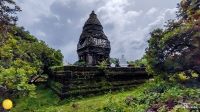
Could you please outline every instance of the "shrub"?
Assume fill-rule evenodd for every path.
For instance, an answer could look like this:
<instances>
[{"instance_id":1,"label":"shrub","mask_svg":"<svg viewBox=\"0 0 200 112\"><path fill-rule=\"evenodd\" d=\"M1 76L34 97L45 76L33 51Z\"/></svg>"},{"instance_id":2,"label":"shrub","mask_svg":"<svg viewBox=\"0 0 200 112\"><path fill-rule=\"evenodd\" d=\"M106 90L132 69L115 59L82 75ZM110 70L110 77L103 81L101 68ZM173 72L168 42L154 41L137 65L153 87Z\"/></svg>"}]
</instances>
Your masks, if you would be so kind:
<instances>
[{"instance_id":1,"label":"shrub","mask_svg":"<svg viewBox=\"0 0 200 112\"><path fill-rule=\"evenodd\" d=\"M106 61L103 61L99 64L101 65L96 66L99 67L97 68L103 71L106 71L107 65L106 66Z\"/></svg>"},{"instance_id":2,"label":"shrub","mask_svg":"<svg viewBox=\"0 0 200 112\"><path fill-rule=\"evenodd\" d=\"M86 62L80 62L79 61L78 66L81 66L86 67L87 66Z\"/></svg>"}]
</instances>

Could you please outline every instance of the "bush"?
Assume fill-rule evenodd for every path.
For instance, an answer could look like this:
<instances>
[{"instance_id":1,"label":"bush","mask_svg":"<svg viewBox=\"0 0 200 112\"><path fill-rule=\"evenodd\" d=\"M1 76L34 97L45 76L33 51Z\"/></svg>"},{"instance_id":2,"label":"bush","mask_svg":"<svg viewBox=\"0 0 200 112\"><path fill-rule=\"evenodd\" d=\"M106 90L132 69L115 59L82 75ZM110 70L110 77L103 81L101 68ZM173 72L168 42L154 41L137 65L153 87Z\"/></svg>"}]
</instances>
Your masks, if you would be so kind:
<instances>
[{"instance_id":1,"label":"bush","mask_svg":"<svg viewBox=\"0 0 200 112\"><path fill-rule=\"evenodd\" d=\"M103 71L105 71L107 67L106 62L107 61L103 61L99 64L101 65L96 66L99 67L97 68Z\"/></svg>"},{"instance_id":2,"label":"bush","mask_svg":"<svg viewBox=\"0 0 200 112\"><path fill-rule=\"evenodd\" d=\"M86 67L87 66L86 62L80 62L79 61L78 66Z\"/></svg>"}]
</instances>

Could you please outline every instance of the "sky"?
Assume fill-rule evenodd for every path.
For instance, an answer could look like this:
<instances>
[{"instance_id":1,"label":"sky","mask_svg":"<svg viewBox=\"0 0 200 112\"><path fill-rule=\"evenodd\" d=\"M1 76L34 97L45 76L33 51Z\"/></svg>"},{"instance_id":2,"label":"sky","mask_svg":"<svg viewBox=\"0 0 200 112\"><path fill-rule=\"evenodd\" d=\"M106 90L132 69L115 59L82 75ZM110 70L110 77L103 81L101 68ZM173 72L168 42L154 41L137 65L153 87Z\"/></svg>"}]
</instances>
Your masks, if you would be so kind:
<instances>
[{"instance_id":1,"label":"sky","mask_svg":"<svg viewBox=\"0 0 200 112\"><path fill-rule=\"evenodd\" d=\"M131 61L139 59L143 56L148 45L147 41L150 37L149 33L157 28L163 28L167 20L171 19L175 19L176 15L175 15L177 3L180 3L181 0L15 0L16 4L20 6L22 11L17 14L19 21L18 19L17 25L22 26L27 30L34 36L40 40L43 40L50 47L56 49L60 49L64 57L64 62L73 63L78 60L78 56L76 51L79 38L82 32L82 28L84 24L89 17L89 14L94 10L104 29L103 30L107 36L111 45L111 49L110 58L121 58L123 54L127 61Z\"/></svg>"}]
</instances>

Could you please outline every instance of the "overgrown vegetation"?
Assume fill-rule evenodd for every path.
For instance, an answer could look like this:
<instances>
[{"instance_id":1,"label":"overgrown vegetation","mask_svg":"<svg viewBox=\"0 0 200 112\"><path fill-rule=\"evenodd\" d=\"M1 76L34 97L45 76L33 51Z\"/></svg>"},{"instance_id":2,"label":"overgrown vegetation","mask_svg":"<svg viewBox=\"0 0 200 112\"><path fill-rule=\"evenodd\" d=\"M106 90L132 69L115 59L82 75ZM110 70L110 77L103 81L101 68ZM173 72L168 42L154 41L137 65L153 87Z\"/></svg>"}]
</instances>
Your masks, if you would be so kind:
<instances>
[{"instance_id":1,"label":"overgrown vegetation","mask_svg":"<svg viewBox=\"0 0 200 112\"><path fill-rule=\"evenodd\" d=\"M148 110L152 110L161 112L166 111L178 112L178 110L184 109L186 112L190 110L196 110L200 108L200 101L199 99L200 95L200 91L199 87L194 87L188 88L181 84L177 84L176 82L154 81L148 81L147 83L136 88L131 89L131 91L119 91L114 93L110 92L104 95L100 96L96 96L85 98L80 97L76 99L70 98L71 99L60 100L59 97L54 94L51 90L47 88L42 85L38 86L36 91L37 95L36 99L31 98L23 97L17 100L16 100L15 104L17 104L12 110L13 112L26 111L44 111L53 112L53 111L70 112L79 111L84 112L93 111L112 112L116 111L121 112L127 111L128 112L144 112ZM54 97L52 100L52 96Z\"/></svg>"},{"instance_id":2,"label":"overgrown vegetation","mask_svg":"<svg viewBox=\"0 0 200 112\"><path fill-rule=\"evenodd\" d=\"M101 65L96 66L99 67L97 68L105 72L107 67L106 62L107 61L103 61L99 64Z\"/></svg>"},{"instance_id":3,"label":"overgrown vegetation","mask_svg":"<svg viewBox=\"0 0 200 112\"><path fill-rule=\"evenodd\" d=\"M167 76L182 72L185 72L186 75L190 77L193 72L200 74L200 63L199 59L200 55L200 13L200 1L198 0L182 0L180 4L178 4L177 20L169 20L164 30L159 28L154 30L150 34L151 37L149 41L148 39L149 46L146 50L146 54L145 57L148 63L148 66L147 71L149 74L163 76L161 77L170 78Z\"/></svg>"},{"instance_id":4,"label":"overgrown vegetation","mask_svg":"<svg viewBox=\"0 0 200 112\"><path fill-rule=\"evenodd\" d=\"M128 96L125 98L120 98L113 96L110 97L104 105L103 107L98 108L99 110L104 111L127 111L140 112L144 112L148 110L155 111L159 111L161 112L165 111L169 111L171 110L177 112L176 110L177 110L181 108L186 110L190 110L194 109L198 110L200 106L199 101L200 103L199 96L200 89L192 88L186 88L182 85L166 82L160 81L158 82L149 82L135 90ZM186 103L188 107L184 107L185 105Z\"/></svg>"},{"instance_id":5,"label":"overgrown vegetation","mask_svg":"<svg viewBox=\"0 0 200 112\"><path fill-rule=\"evenodd\" d=\"M117 64L116 59L117 58L110 58L111 65L113 63L115 66Z\"/></svg>"},{"instance_id":6,"label":"overgrown vegetation","mask_svg":"<svg viewBox=\"0 0 200 112\"><path fill-rule=\"evenodd\" d=\"M80 62L79 61L78 66L81 66L86 67L87 66L86 62Z\"/></svg>"},{"instance_id":7,"label":"overgrown vegetation","mask_svg":"<svg viewBox=\"0 0 200 112\"><path fill-rule=\"evenodd\" d=\"M129 65L133 65L135 67L142 67L147 66L147 61L143 56L143 58L133 61L129 61L128 63Z\"/></svg>"},{"instance_id":8,"label":"overgrown vegetation","mask_svg":"<svg viewBox=\"0 0 200 112\"><path fill-rule=\"evenodd\" d=\"M38 39L31 35L22 27L15 26L15 24L17 20L17 16L12 15L15 14L19 11L21 11L19 7L20 6L17 6L13 0L1 0L0 3L0 7L3 15L0 15L0 91L0 101L2 98L9 97L12 93L12 97L16 97L16 98L20 95L28 95L29 93L29 96L34 97L35 95L34 91L35 89L35 85L31 84L27 84L29 83L32 77L44 74L48 74L49 70L50 67L53 66L58 65L62 65L63 56L60 50L56 50L46 45L44 41L39 41Z\"/></svg>"}]
</instances>

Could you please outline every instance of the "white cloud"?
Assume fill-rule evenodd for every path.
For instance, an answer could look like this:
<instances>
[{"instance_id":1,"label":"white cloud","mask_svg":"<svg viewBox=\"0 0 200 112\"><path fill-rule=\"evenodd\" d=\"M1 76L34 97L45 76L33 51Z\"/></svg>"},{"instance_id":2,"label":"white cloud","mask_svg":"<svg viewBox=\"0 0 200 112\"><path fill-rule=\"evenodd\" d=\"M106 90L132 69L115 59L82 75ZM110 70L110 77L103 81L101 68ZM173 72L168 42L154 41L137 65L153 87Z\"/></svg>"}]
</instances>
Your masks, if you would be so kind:
<instances>
[{"instance_id":1,"label":"white cloud","mask_svg":"<svg viewBox=\"0 0 200 112\"><path fill-rule=\"evenodd\" d=\"M16 4L20 6L22 10L21 14L20 12L19 15L19 19L18 23L21 25L22 24L25 26L27 26L31 24L34 24L35 21L36 23L38 19L37 17L42 14L49 15L51 14L49 6L53 3L54 0L25 0L27 1L23 0L25 1L16 0L16 2L15 0ZM20 18L23 17L25 18Z\"/></svg>"},{"instance_id":2,"label":"white cloud","mask_svg":"<svg viewBox=\"0 0 200 112\"><path fill-rule=\"evenodd\" d=\"M69 17L67 20L68 23L72 23L72 22Z\"/></svg>"},{"instance_id":3,"label":"white cloud","mask_svg":"<svg viewBox=\"0 0 200 112\"><path fill-rule=\"evenodd\" d=\"M41 20L39 18L35 18L34 17L33 22L39 22Z\"/></svg>"},{"instance_id":4,"label":"white cloud","mask_svg":"<svg viewBox=\"0 0 200 112\"><path fill-rule=\"evenodd\" d=\"M154 7L150 9L146 14L149 16L153 15L154 13L158 11L158 9Z\"/></svg>"},{"instance_id":5,"label":"white cloud","mask_svg":"<svg viewBox=\"0 0 200 112\"><path fill-rule=\"evenodd\" d=\"M164 21L165 22L170 19L173 19L175 16L175 12L178 10L175 8L171 9L166 9L163 14L157 17L155 21L149 24L149 26L154 26L160 24L164 25Z\"/></svg>"},{"instance_id":6,"label":"white cloud","mask_svg":"<svg viewBox=\"0 0 200 112\"><path fill-rule=\"evenodd\" d=\"M157 18L152 22L148 24L143 28L139 28L135 31L129 30L127 32L127 28L123 27L125 28L120 32L122 33L117 33L116 38L116 39L112 45L113 48L115 48L112 52L112 53L117 55L113 55L119 57L124 54L127 60L131 60L138 59L142 57L145 51L145 49L147 46L147 41L149 38L149 32L156 28L162 28L164 24L165 21L171 18L174 18L175 16L175 12L177 9L175 8L173 9L166 9L163 13L163 14L157 16ZM136 22L138 21L140 20L136 20Z\"/></svg>"},{"instance_id":7,"label":"white cloud","mask_svg":"<svg viewBox=\"0 0 200 112\"><path fill-rule=\"evenodd\" d=\"M103 25L112 24L114 24L115 27L112 30L115 32L122 33L119 31L122 31L126 25L130 24L135 22L135 17L141 16L139 15L143 12L141 11L137 11L139 12L132 10L127 10L126 12L125 7L131 4L126 0L112 0L107 2L106 2L104 6L100 7L97 9L97 13L99 13L99 16L98 16L102 21Z\"/></svg>"},{"instance_id":8,"label":"white cloud","mask_svg":"<svg viewBox=\"0 0 200 112\"><path fill-rule=\"evenodd\" d=\"M68 6L68 5L70 2L70 0L56 0L56 2L61 3L63 5Z\"/></svg>"},{"instance_id":9,"label":"white cloud","mask_svg":"<svg viewBox=\"0 0 200 112\"><path fill-rule=\"evenodd\" d=\"M139 15L143 12L141 11L138 12L134 11L128 11L124 16L124 17L129 24L132 23L136 22L135 21L134 19L139 16L141 16Z\"/></svg>"},{"instance_id":10,"label":"white cloud","mask_svg":"<svg viewBox=\"0 0 200 112\"><path fill-rule=\"evenodd\" d=\"M37 35L42 37L46 37L46 34L43 32L39 30L38 32L37 30Z\"/></svg>"},{"instance_id":11,"label":"white cloud","mask_svg":"<svg viewBox=\"0 0 200 112\"><path fill-rule=\"evenodd\" d=\"M73 55L75 54L71 53L77 50L76 48L77 42L71 41L71 42L64 46L65 47L60 48L62 52L65 57L64 58L64 62L66 62L66 61L71 63L76 62L72 59L79 56L78 55L76 56Z\"/></svg>"}]
</instances>

